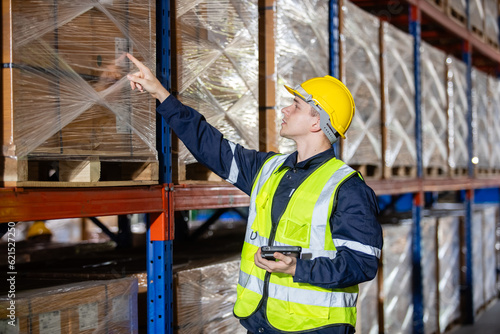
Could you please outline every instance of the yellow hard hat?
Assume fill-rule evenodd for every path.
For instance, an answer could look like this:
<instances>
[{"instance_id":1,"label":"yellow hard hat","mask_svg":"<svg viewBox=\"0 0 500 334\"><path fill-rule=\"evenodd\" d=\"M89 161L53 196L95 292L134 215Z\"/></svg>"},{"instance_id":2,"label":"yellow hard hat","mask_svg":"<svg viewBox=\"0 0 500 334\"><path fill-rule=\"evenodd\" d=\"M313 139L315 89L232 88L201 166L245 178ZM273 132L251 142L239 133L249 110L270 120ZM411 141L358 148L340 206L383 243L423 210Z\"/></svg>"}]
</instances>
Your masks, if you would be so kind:
<instances>
[{"instance_id":1,"label":"yellow hard hat","mask_svg":"<svg viewBox=\"0 0 500 334\"><path fill-rule=\"evenodd\" d=\"M323 131L329 139L332 144L337 140L339 135L345 138L345 133L349 127L355 112L355 105L353 97L347 87L339 80L328 75L323 77L318 77L310 79L297 86L293 89L285 85L285 88L291 93L301 98L312 106L320 115L320 124Z\"/></svg>"},{"instance_id":2,"label":"yellow hard hat","mask_svg":"<svg viewBox=\"0 0 500 334\"><path fill-rule=\"evenodd\" d=\"M52 235L52 232L46 227L44 222L42 221L35 221L29 229L28 232L27 237L30 238L37 236L44 235Z\"/></svg>"}]
</instances>

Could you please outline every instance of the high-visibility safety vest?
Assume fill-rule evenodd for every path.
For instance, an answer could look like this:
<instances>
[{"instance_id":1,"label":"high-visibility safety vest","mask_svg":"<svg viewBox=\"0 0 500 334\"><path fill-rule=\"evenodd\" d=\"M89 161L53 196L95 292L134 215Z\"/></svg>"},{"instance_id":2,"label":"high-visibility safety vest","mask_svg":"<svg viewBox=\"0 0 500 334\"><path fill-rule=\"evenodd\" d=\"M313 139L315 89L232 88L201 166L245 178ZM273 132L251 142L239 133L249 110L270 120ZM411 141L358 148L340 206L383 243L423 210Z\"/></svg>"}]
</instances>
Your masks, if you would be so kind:
<instances>
[{"instance_id":1,"label":"high-visibility safety vest","mask_svg":"<svg viewBox=\"0 0 500 334\"><path fill-rule=\"evenodd\" d=\"M267 298L266 313L269 323L278 330L287 331L302 331L339 324L356 325L356 305L358 290L358 285L340 289L327 289L304 283L294 283L292 275L281 273L268 273L255 265L254 256L260 246L267 245L280 245L301 246L303 255L307 254L312 259L319 257L328 257L332 259L336 256L336 249L332 238L329 221L336 199L338 186L351 176L358 173L338 159L332 158L320 166L304 180L300 186L292 192L289 203L274 229L271 222L271 209L273 197L278 185L288 168L279 169L289 155L275 155L265 162L253 184L245 239L242 251L239 279L237 287L237 298L234 308L234 315L239 318L246 318L253 314Z\"/></svg>"}]
</instances>

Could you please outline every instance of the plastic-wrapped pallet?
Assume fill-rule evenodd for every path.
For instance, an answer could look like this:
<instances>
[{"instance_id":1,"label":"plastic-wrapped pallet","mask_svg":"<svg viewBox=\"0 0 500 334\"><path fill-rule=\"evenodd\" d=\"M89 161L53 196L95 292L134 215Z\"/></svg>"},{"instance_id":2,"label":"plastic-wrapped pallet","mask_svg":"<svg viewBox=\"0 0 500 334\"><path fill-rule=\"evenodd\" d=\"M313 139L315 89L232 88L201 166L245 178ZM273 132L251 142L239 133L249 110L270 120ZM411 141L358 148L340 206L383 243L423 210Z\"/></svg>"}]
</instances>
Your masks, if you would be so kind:
<instances>
[{"instance_id":1,"label":"plastic-wrapped pallet","mask_svg":"<svg viewBox=\"0 0 500 334\"><path fill-rule=\"evenodd\" d=\"M498 48L499 44L499 27L498 16L499 12L498 7L499 5L498 0L484 0L484 29L485 41L489 44L497 48Z\"/></svg>"},{"instance_id":2,"label":"plastic-wrapped pallet","mask_svg":"<svg viewBox=\"0 0 500 334\"><path fill-rule=\"evenodd\" d=\"M422 148L422 162L424 169L427 169L427 176L442 176L447 175L448 142L447 131L447 117L446 80L447 76L446 69L446 57L445 53L427 43L422 42L421 48L422 82L422 135L423 139Z\"/></svg>"},{"instance_id":3,"label":"plastic-wrapped pallet","mask_svg":"<svg viewBox=\"0 0 500 334\"><path fill-rule=\"evenodd\" d=\"M447 58L448 70L448 79L447 88L449 104L448 114L449 118L448 123L448 141L449 149L448 164L452 175L461 176L466 176L466 172L468 168L469 155L467 143L468 137L468 124L467 79L466 75L467 71L466 63L451 56Z\"/></svg>"},{"instance_id":4,"label":"plastic-wrapped pallet","mask_svg":"<svg viewBox=\"0 0 500 334\"><path fill-rule=\"evenodd\" d=\"M10 302L6 295L0 297L1 312L0 317L0 333L7 333L14 328L14 333L53 334L77 333L81 334L102 333L138 333L137 295L138 289L137 278L125 278L116 280L102 281L92 281L58 286L49 288L26 291L17 293L15 299L15 328L8 324L11 320L6 312Z\"/></svg>"},{"instance_id":5,"label":"plastic-wrapped pallet","mask_svg":"<svg viewBox=\"0 0 500 334\"><path fill-rule=\"evenodd\" d=\"M381 154L381 130L380 126L381 118L381 92L380 66L379 55L380 51L379 40L379 29L380 23L378 18L364 11L350 2L346 0L342 9L343 15L341 43L342 47L341 54L341 60L343 71L341 75L342 79L353 95L356 106L356 112L342 146L342 159L347 163L353 166L370 166L374 171L371 176L379 176L382 167Z\"/></svg>"},{"instance_id":6,"label":"plastic-wrapped pallet","mask_svg":"<svg viewBox=\"0 0 500 334\"><path fill-rule=\"evenodd\" d=\"M383 273L384 277L383 282L384 318L384 331L388 333L412 333L413 329L413 312L412 289L412 256L411 239L412 224L411 220L403 220L397 225L383 225L384 240L383 263Z\"/></svg>"},{"instance_id":7,"label":"plastic-wrapped pallet","mask_svg":"<svg viewBox=\"0 0 500 334\"><path fill-rule=\"evenodd\" d=\"M482 239L483 254L482 258L484 271L483 277L484 281L484 294L485 302L487 303L494 299L498 293L496 283L496 270L497 272L495 256L496 248L495 250L496 238L496 226L498 218L498 205L484 205L477 208L482 211L483 225L483 241Z\"/></svg>"},{"instance_id":8,"label":"plastic-wrapped pallet","mask_svg":"<svg viewBox=\"0 0 500 334\"><path fill-rule=\"evenodd\" d=\"M222 132L227 139L251 149L258 149L258 12L256 0L241 1L221 0L214 1L180 0L175 2L176 8L176 28L177 68L178 72L176 84L180 100L187 105L196 109L203 114L208 121ZM179 148L179 160L181 164L190 164L197 162L181 142Z\"/></svg>"},{"instance_id":9,"label":"plastic-wrapped pallet","mask_svg":"<svg viewBox=\"0 0 500 334\"><path fill-rule=\"evenodd\" d=\"M436 227L437 225L435 217L426 217L421 220L421 233L422 275L424 307L424 333L437 333L438 314L436 304L437 299L436 299L438 287L437 276L437 231Z\"/></svg>"},{"instance_id":10,"label":"plastic-wrapped pallet","mask_svg":"<svg viewBox=\"0 0 500 334\"><path fill-rule=\"evenodd\" d=\"M448 16L456 20L456 21L464 26L466 25L467 16L466 12L467 0L447 0L445 5Z\"/></svg>"},{"instance_id":11,"label":"plastic-wrapped pallet","mask_svg":"<svg viewBox=\"0 0 500 334\"><path fill-rule=\"evenodd\" d=\"M479 37L483 37L484 31L484 24L485 16L483 0L469 0L469 19L472 31L476 33Z\"/></svg>"},{"instance_id":12,"label":"plastic-wrapped pallet","mask_svg":"<svg viewBox=\"0 0 500 334\"><path fill-rule=\"evenodd\" d=\"M357 305L357 314L356 333L365 334L379 334L378 306L379 300L378 274L373 280L359 284L359 289Z\"/></svg>"},{"instance_id":13,"label":"plastic-wrapped pallet","mask_svg":"<svg viewBox=\"0 0 500 334\"><path fill-rule=\"evenodd\" d=\"M491 132L490 133L491 137L490 142L491 147L490 162L490 166L494 172L498 172L500 169L500 83L499 79L491 76L488 76L488 92L489 104L488 109L491 116L490 123Z\"/></svg>"},{"instance_id":14,"label":"plastic-wrapped pallet","mask_svg":"<svg viewBox=\"0 0 500 334\"><path fill-rule=\"evenodd\" d=\"M491 144L491 136L490 131L492 131L491 126L490 116L487 87L488 85L488 76L483 72L474 68L472 70L472 94L473 108L472 112L473 140L473 154L474 158L477 158L476 170L480 173L487 172L490 166Z\"/></svg>"},{"instance_id":15,"label":"plastic-wrapped pallet","mask_svg":"<svg viewBox=\"0 0 500 334\"><path fill-rule=\"evenodd\" d=\"M277 0L277 17L275 45L275 53L277 73L276 102L277 121L282 118L281 109L291 104L293 97L284 89L283 84L294 87L308 79L329 74L329 63L328 2L316 0ZM285 153L290 153L295 150L295 143L289 139L279 138L279 151Z\"/></svg>"},{"instance_id":16,"label":"plastic-wrapped pallet","mask_svg":"<svg viewBox=\"0 0 500 334\"><path fill-rule=\"evenodd\" d=\"M483 242L485 237L483 227L483 212L480 210L474 210L472 217L472 272L473 276L472 280L473 284L473 301L474 311L477 312L483 307L486 302L484 292L484 278L485 270L483 260Z\"/></svg>"},{"instance_id":17,"label":"plastic-wrapped pallet","mask_svg":"<svg viewBox=\"0 0 500 334\"><path fill-rule=\"evenodd\" d=\"M384 22L383 27L384 59L383 57L384 77L385 108L386 140L385 166L393 170L386 172L386 176L404 174L405 168L415 171L413 176L416 176L416 155L415 132L415 100L413 37L389 24Z\"/></svg>"},{"instance_id":18,"label":"plastic-wrapped pallet","mask_svg":"<svg viewBox=\"0 0 500 334\"><path fill-rule=\"evenodd\" d=\"M448 326L460 317L460 238L459 228L460 226L460 216L447 215L447 216L438 218L438 231L437 229L439 272L439 324L441 332L444 332Z\"/></svg>"},{"instance_id":19,"label":"plastic-wrapped pallet","mask_svg":"<svg viewBox=\"0 0 500 334\"><path fill-rule=\"evenodd\" d=\"M175 323L176 333L246 333L246 330L240 325L239 320L233 316L233 307L236 300L236 288L239 271L239 260L229 260L220 263L189 269L181 270L174 274L175 316Z\"/></svg>"},{"instance_id":20,"label":"plastic-wrapped pallet","mask_svg":"<svg viewBox=\"0 0 500 334\"><path fill-rule=\"evenodd\" d=\"M10 65L3 68L4 82L9 84L4 87L4 117L10 121L3 123L4 141L0 164L5 163L3 181L7 184L39 186L39 182L50 182L57 186L66 186L71 182L81 182L105 185L104 181L121 181L154 184L158 181L155 133L155 106L152 98L131 93L125 74L135 69L125 56L125 52L132 52L150 67L155 69L155 2L132 0L99 1L43 0L9 0L4 7L10 9L10 15L4 13L4 28L11 24L11 33L4 31L4 45L11 45L11 49L4 50L2 63Z\"/></svg>"}]
</instances>

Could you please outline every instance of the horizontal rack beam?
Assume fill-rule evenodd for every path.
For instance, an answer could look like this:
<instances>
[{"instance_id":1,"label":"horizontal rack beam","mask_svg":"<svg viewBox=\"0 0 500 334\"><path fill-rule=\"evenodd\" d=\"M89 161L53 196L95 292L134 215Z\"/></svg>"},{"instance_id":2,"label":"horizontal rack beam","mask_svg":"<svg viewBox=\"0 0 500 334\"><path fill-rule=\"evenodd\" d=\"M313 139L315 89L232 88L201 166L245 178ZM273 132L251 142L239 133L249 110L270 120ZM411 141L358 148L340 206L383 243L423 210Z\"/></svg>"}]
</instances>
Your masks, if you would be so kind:
<instances>
[{"instance_id":1,"label":"horizontal rack beam","mask_svg":"<svg viewBox=\"0 0 500 334\"><path fill-rule=\"evenodd\" d=\"M159 212L163 211L162 185L155 186L125 187L77 188L0 188L0 222L58 219L63 218L94 217L101 216Z\"/></svg>"},{"instance_id":2,"label":"horizontal rack beam","mask_svg":"<svg viewBox=\"0 0 500 334\"><path fill-rule=\"evenodd\" d=\"M178 211L196 209L209 209L224 208L248 206L250 202L248 195L234 186L227 183L216 183L212 184L185 184L175 185L174 196L174 210Z\"/></svg>"},{"instance_id":3,"label":"horizontal rack beam","mask_svg":"<svg viewBox=\"0 0 500 334\"><path fill-rule=\"evenodd\" d=\"M156 186L125 187L79 188L0 188L0 222L42 220L65 218L91 217L140 213L151 213L163 211L163 188L160 184ZM249 206L250 201L248 195L230 184L216 183L212 184L182 184L174 186L174 211L201 209L212 209ZM394 195L408 193L424 192L457 191L461 190L500 187L500 177L495 178L431 179L367 180L367 184L374 190L377 195Z\"/></svg>"}]
</instances>

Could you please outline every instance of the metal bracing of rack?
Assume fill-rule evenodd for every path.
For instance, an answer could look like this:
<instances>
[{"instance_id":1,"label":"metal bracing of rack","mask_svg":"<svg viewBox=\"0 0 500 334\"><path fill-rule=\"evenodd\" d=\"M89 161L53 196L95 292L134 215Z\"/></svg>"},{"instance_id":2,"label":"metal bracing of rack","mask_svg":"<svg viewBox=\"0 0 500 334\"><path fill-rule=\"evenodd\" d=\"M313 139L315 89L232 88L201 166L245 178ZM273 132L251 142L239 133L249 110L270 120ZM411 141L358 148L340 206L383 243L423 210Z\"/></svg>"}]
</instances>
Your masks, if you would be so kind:
<instances>
[{"instance_id":1,"label":"metal bracing of rack","mask_svg":"<svg viewBox=\"0 0 500 334\"><path fill-rule=\"evenodd\" d=\"M186 210L206 208L223 208L247 206L250 200L244 193L227 184L186 184L172 185L171 180L170 131L162 119L158 119L158 141L160 164L163 171L160 185L154 186L87 188L0 188L0 222L54 219L58 218L85 217L139 213L150 213L150 224L148 234L148 333L172 333L172 260L173 212L177 210ZM474 189L500 187L500 178L430 179L421 178L421 171L417 179L368 180L368 184L374 189L377 195L393 195L414 193L414 214L416 225L413 236L416 245L420 240L419 223L422 207L422 193L427 192L452 191L467 190L467 231L470 236L470 215ZM464 59L470 56L471 50L488 59L496 68L500 62L500 52L485 44L464 28L449 19L426 1L422 0L406 0L409 10L406 16L406 23L411 33L420 41L421 33L421 14L425 15L466 44ZM170 27L169 14L171 3L167 0L157 0L158 62L158 75L165 86L169 88L170 76ZM421 300L417 299L414 320L416 330L421 329L423 319ZM335 54L336 40L331 38L332 74L336 75L338 64ZM338 1L332 0L330 4L331 23L336 21ZM420 262L419 251L417 247L414 251L414 264L418 267ZM420 284L414 280L415 295L419 295ZM331 36L339 36L334 31L338 26L330 24ZM474 314L470 312L467 321L474 322ZM470 282L468 280L467 292L472 293ZM470 268L466 276L471 277Z\"/></svg>"}]
</instances>

